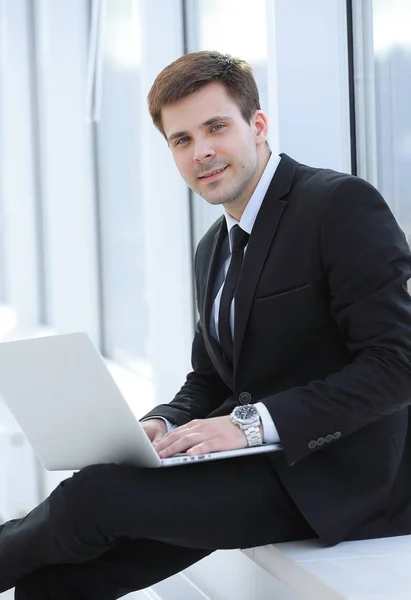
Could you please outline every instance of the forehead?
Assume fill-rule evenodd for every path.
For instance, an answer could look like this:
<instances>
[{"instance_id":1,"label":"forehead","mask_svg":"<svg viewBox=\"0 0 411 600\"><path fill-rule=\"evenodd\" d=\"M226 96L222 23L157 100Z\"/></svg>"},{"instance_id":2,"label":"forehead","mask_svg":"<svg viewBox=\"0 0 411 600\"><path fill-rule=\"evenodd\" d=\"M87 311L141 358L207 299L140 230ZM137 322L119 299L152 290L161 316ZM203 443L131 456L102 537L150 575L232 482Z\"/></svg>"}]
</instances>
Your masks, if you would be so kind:
<instances>
[{"instance_id":1,"label":"forehead","mask_svg":"<svg viewBox=\"0 0 411 600\"><path fill-rule=\"evenodd\" d=\"M167 137L178 131L190 131L199 127L209 119L217 115L226 115L233 118L242 117L238 106L228 94L225 88L221 83L213 82L182 99L170 105L166 106L162 109L162 124Z\"/></svg>"}]
</instances>

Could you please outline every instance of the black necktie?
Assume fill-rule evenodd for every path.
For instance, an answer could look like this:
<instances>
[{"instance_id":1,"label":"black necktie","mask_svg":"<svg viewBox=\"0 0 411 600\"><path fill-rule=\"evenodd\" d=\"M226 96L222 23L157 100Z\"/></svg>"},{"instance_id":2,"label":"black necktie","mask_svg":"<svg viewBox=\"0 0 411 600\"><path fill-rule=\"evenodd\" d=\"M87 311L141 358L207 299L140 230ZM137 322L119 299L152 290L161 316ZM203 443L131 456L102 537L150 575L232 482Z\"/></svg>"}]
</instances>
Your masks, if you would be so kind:
<instances>
[{"instance_id":1,"label":"black necktie","mask_svg":"<svg viewBox=\"0 0 411 600\"><path fill-rule=\"evenodd\" d=\"M249 234L247 233L236 224L231 230L231 235L232 249L231 260L223 288L221 298L218 319L218 328L221 348L228 362L232 365L233 359L233 341L230 326L230 313L232 301L235 293L243 260L244 250L249 238Z\"/></svg>"}]
</instances>

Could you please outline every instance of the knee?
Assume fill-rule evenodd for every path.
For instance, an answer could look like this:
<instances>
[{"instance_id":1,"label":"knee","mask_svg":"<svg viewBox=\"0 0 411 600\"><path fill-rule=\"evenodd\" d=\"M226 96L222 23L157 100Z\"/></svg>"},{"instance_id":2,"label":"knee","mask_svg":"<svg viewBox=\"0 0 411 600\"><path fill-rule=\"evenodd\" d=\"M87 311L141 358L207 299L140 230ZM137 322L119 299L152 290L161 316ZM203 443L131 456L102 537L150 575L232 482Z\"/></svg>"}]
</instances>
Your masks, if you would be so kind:
<instances>
[{"instance_id":1,"label":"knee","mask_svg":"<svg viewBox=\"0 0 411 600\"><path fill-rule=\"evenodd\" d=\"M77 489L79 491L102 491L111 481L116 476L119 469L121 470L123 466L112 463L108 463L106 464L99 464L87 466L74 474L72 478L73 484Z\"/></svg>"},{"instance_id":2,"label":"knee","mask_svg":"<svg viewBox=\"0 0 411 600\"><path fill-rule=\"evenodd\" d=\"M67 508L72 514L77 515L87 513L97 515L111 504L114 496L124 480L128 475L130 468L126 466L110 463L106 464L91 465L74 474L72 478L64 482L65 503Z\"/></svg>"},{"instance_id":3,"label":"knee","mask_svg":"<svg viewBox=\"0 0 411 600\"><path fill-rule=\"evenodd\" d=\"M81 539L98 539L107 542L111 540L115 528L113 524L124 509L123 504L124 496L127 496L130 482L135 479L135 469L126 466L109 463L89 466L76 473L70 478L61 483L51 495L49 507L50 523L60 530L66 530L71 532Z\"/></svg>"}]
</instances>

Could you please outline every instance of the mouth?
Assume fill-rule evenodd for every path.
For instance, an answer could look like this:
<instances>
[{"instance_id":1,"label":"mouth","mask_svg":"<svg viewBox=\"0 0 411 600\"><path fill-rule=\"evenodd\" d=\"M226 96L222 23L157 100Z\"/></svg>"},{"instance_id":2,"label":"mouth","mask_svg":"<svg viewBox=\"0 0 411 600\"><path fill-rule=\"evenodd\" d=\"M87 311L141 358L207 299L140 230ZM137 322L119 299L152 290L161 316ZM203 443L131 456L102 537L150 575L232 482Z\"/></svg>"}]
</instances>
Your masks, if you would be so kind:
<instances>
[{"instance_id":1,"label":"mouth","mask_svg":"<svg viewBox=\"0 0 411 600\"><path fill-rule=\"evenodd\" d=\"M199 177L197 178L201 181L205 182L209 182L213 181L223 174L228 167L228 164L225 168L217 169Z\"/></svg>"}]
</instances>

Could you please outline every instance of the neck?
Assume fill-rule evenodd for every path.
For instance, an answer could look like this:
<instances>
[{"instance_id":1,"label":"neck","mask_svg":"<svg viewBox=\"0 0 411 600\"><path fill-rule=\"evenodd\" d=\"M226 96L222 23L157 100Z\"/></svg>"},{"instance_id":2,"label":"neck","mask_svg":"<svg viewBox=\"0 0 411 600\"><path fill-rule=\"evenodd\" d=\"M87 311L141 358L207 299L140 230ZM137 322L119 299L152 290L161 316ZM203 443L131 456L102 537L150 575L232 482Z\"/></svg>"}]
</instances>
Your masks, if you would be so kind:
<instances>
[{"instance_id":1,"label":"neck","mask_svg":"<svg viewBox=\"0 0 411 600\"><path fill-rule=\"evenodd\" d=\"M245 209L255 190L267 165L271 155L271 150L266 146L264 146L264 151L259 158L256 171L251 181L249 186L243 196L233 203L224 208L230 216L238 221L240 221Z\"/></svg>"}]
</instances>

